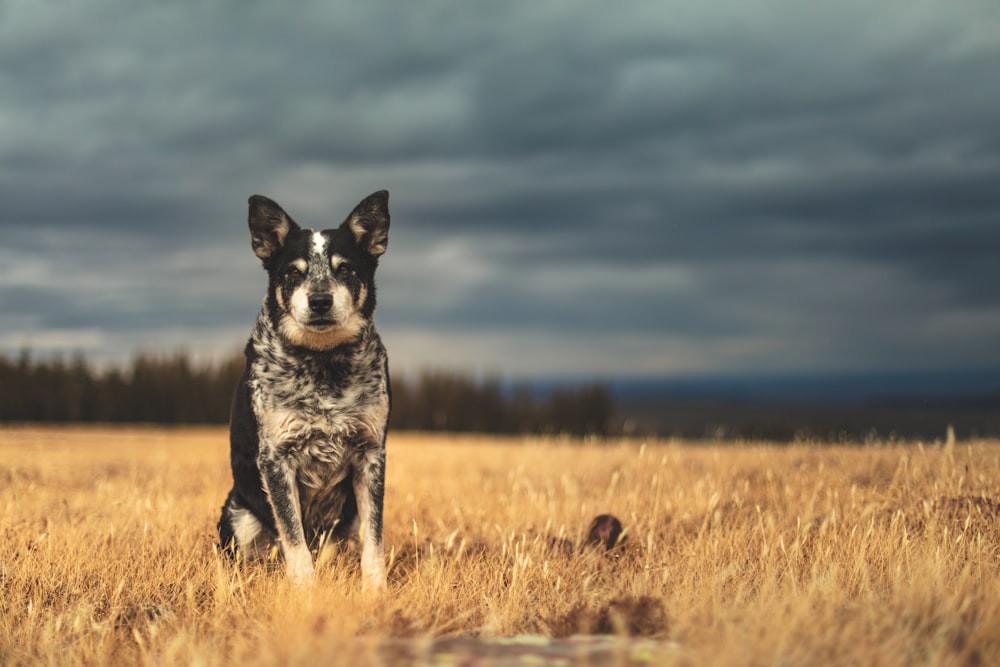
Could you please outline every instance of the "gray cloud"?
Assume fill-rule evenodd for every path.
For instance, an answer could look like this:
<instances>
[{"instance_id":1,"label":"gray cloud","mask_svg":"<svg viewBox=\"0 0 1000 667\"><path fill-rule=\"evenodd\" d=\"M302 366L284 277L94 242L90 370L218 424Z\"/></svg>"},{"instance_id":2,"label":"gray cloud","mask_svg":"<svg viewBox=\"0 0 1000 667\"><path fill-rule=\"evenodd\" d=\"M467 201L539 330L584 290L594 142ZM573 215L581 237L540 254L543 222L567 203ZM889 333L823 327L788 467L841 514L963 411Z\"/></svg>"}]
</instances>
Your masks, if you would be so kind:
<instances>
[{"instance_id":1,"label":"gray cloud","mask_svg":"<svg viewBox=\"0 0 1000 667\"><path fill-rule=\"evenodd\" d=\"M393 234L380 276L380 321L402 367L472 365L522 373L594 373L795 369L995 367L1000 364L1000 194L1000 89L991 84L1000 65L1000 10L990 1L843 3L822 7L780 0L702 4L507 3L489 7L457 2L299 5L295 11L265 2L222 2L203 7L141 5L102 0L84 5L8 4L0 8L0 278L0 348L9 350L34 341L78 346L106 358L153 346L236 350L258 306L264 280L245 235L245 200L254 191L277 198L303 225L334 225L366 193L385 186L392 190Z\"/></svg>"}]
</instances>

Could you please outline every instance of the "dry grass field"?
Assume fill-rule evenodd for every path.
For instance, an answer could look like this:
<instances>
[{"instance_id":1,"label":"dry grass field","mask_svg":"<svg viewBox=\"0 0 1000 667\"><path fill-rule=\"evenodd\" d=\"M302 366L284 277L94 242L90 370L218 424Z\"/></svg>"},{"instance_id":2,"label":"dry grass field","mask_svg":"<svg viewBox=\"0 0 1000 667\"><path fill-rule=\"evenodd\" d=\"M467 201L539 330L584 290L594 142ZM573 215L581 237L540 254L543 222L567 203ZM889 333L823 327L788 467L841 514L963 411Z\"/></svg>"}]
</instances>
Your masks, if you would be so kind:
<instances>
[{"instance_id":1,"label":"dry grass field","mask_svg":"<svg viewBox=\"0 0 1000 667\"><path fill-rule=\"evenodd\" d=\"M348 549L324 550L313 589L296 590L275 564L234 567L219 558L213 528L227 488L227 444L224 429L22 428L0 429L0 665L142 664L156 665L473 664L476 646L501 637L612 634L645 638L619 653L602 654L600 664L733 665L974 665L1000 663L1000 441L847 446L783 446L631 441L600 444L575 441L391 434L385 522L389 589L382 599L362 596L356 556ZM612 551L580 547L592 516L615 513L625 526L627 539ZM475 664L545 664L541 653L513 662L496 653ZM592 658L562 658L547 664L588 664Z\"/></svg>"}]
</instances>

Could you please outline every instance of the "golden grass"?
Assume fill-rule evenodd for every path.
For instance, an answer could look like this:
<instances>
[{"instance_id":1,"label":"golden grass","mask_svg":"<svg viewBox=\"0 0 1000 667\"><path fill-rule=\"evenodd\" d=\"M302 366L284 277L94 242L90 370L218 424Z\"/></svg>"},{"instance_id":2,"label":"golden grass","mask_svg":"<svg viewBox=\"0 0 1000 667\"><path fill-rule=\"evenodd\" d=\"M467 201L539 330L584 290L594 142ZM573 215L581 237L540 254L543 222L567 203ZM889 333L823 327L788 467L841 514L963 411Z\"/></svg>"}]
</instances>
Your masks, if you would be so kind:
<instances>
[{"instance_id":1,"label":"golden grass","mask_svg":"<svg viewBox=\"0 0 1000 667\"><path fill-rule=\"evenodd\" d=\"M356 556L348 550L324 552L312 590L295 590L277 567L231 567L216 553L214 525L228 486L227 438L223 429L15 428L0 432L0 665L151 664L161 665L374 664L387 659L384 646L390 638L450 635L502 636L610 631L653 637L665 648L651 659L661 664L706 665L974 665L1000 662L1000 519L994 499L1000 497L1000 442L850 447L735 445L664 442L583 443L574 441L396 434L390 435L385 539L390 562L388 595L379 600L362 596ZM628 540L613 552L551 548L552 537L580 543L592 516L608 511L621 518Z\"/></svg>"}]
</instances>

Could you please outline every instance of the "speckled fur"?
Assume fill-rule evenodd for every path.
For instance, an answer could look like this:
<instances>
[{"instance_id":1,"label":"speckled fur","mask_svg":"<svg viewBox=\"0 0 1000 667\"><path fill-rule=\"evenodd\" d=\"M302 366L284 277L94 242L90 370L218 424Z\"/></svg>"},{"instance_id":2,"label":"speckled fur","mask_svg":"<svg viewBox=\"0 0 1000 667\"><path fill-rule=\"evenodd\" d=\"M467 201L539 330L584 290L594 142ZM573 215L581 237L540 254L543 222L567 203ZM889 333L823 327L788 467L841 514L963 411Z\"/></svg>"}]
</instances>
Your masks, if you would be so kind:
<instances>
[{"instance_id":1,"label":"speckled fur","mask_svg":"<svg viewBox=\"0 0 1000 667\"><path fill-rule=\"evenodd\" d=\"M234 484L223 506L218 526L222 545L249 558L260 557L269 542L279 544L289 576L298 584L312 581L314 569L310 547L329 537L356 540L360 546L364 587L382 589L386 585L382 533L386 435L390 400L387 354L374 327L375 288L374 273L388 240L388 193L380 191L362 201L340 227L319 232L299 228L275 202L259 196L251 197L249 221L254 250L269 273L269 289L246 349L247 366L235 393L231 422L231 462Z\"/></svg>"}]
</instances>

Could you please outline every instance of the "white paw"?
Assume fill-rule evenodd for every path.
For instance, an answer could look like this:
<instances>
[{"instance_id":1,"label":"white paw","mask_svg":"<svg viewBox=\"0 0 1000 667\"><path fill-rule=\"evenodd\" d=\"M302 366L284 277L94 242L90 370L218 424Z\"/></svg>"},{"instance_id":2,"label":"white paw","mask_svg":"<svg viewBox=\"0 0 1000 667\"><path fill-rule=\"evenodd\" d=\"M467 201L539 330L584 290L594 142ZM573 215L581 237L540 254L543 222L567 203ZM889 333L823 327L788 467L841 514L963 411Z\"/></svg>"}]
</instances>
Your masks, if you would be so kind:
<instances>
[{"instance_id":1,"label":"white paw","mask_svg":"<svg viewBox=\"0 0 1000 667\"><path fill-rule=\"evenodd\" d=\"M383 593L386 589L386 576L383 568L382 573L371 573L367 572L363 573L362 588L362 593Z\"/></svg>"},{"instance_id":2,"label":"white paw","mask_svg":"<svg viewBox=\"0 0 1000 667\"><path fill-rule=\"evenodd\" d=\"M307 548L303 547L293 550L285 554L286 558L286 570L289 577L294 584L302 586L312 584L314 577L314 567L311 556Z\"/></svg>"},{"instance_id":3,"label":"white paw","mask_svg":"<svg viewBox=\"0 0 1000 667\"><path fill-rule=\"evenodd\" d=\"M362 579L362 590L365 592L383 592L386 588L386 576L384 552L382 548L369 545L367 549L363 549L361 561Z\"/></svg>"}]
</instances>

